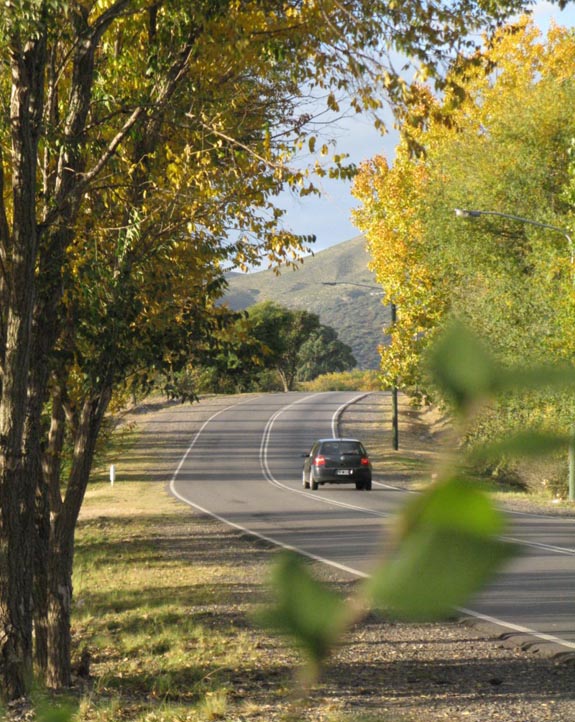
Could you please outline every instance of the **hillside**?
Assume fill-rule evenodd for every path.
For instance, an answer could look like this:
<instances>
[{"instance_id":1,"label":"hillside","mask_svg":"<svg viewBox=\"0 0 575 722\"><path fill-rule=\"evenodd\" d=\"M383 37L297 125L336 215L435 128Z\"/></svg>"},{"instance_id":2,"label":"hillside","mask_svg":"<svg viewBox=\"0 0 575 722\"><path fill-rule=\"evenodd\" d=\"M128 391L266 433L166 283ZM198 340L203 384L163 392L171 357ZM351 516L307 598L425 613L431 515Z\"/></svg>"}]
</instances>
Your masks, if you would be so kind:
<instances>
[{"instance_id":1,"label":"hillside","mask_svg":"<svg viewBox=\"0 0 575 722\"><path fill-rule=\"evenodd\" d=\"M303 309L318 314L322 323L332 327L337 331L340 339L351 347L360 369L377 369L379 365L378 347L384 340L382 328L389 323L389 310L382 302L382 295L377 289L344 284L349 283L376 285L373 273L366 268L369 260L362 235L305 258L297 270L286 269L278 277L270 270L246 274L231 274L228 279L229 287L224 299L225 303L235 310L241 310L259 302L272 300L288 308ZM335 282L339 285L322 285Z\"/></svg>"}]
</instances>

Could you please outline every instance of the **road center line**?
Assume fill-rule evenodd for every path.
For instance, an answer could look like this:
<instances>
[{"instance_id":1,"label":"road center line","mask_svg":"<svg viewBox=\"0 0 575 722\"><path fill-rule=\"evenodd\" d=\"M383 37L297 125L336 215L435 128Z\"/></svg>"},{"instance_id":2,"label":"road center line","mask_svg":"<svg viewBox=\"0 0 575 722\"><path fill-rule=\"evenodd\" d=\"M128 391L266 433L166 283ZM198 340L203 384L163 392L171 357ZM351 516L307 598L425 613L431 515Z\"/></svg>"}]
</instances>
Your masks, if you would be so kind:
<instances>
[{"instance_id":1,"label":"road center line","mask_svg":"<svg viewBox=\"0 0 575 722\"><path fill-rule=\"evenodd\" d=\"M195 435L172 475L169 486L171 493L185 504L242 532L265 541L283 549L296 552L305 557L360 578L367 578L369 575L359 570L312 553L294 545L288 545L272 537L240 525L189 500L177 491L175 484L182 467L205 428L217 417L224 412L254 399L247 399L219 410L206 420ZM379 516L390 516L360 507L330 500L287 487L276 480L270 470L267 458L267 452L274 423L282 413L295 405L313 397L313 395L302 398L276 411L267 422L260 447L260 461L265 478L271 483L289 491L302 494L331 505L345 507ZM556 636L547 634L466 608L456 608L459 612L485 622L547 642L571 649L575 649L575 644ZM546 548L545 546L520 542L528 545ZM549 545L548 549L560 550ZM353 400L339 408L345 408Z\"/></svg>"},{"instance_id":2,"label":"road center line","mask_svg":"<svg viewBox=\"0 0 575 722\"><path fill-rule=\"evenodd\" d=\"M268 459L268 448L274 424L281 415L297 405L312 398L318 394L313 394L297 400L276 411L269 419L264 430L260 447L260 464L264 477L271 485L289 492L307 497L328 505L362 512L362 513L380 518L388 518L390 514L343 502L319 496L310 492L288 486L275 478L269 466ZM336 410L332 417L332 431L337 437L337 419L342 410L355 401L369 394L364 393L345 403Z\"/></svg>"}]
</instances>

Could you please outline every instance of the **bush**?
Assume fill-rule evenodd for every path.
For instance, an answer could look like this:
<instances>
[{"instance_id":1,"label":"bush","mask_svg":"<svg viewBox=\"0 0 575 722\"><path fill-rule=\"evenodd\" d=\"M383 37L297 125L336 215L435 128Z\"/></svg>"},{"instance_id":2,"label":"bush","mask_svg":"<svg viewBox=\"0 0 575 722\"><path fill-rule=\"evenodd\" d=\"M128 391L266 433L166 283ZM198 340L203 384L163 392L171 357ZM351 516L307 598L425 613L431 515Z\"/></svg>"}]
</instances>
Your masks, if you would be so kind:
<instances>
[{"instance_id":1,"label":"bush","mask_svg":"<svg viewBox=\"0 0 575 722\"><path fill-rule=\"evenodd\" d=\"M569 395L563 395L546 390L542 392L510 393L502 396L498 401L482 410L468 430L464 441L466 449L471 450L512 436L528 428L544 433L568 434L574 413L573 403ZM527 489L539 492L548 492L557 497L564 497L567 493L567 467L566 452L547 456L535 463L534 459L520 459L516 457L503 457L492 463L476 464L473 471L480 476L491 480L504 487Z\"/></svg>"},{"instance_id":2,"label":"bush","mask_svg":"<svg viewBox=\"0 0 575 722\"><path fill-rule=\"evenodd\" d=\"M305 391L319 392L328 391L344 391L349 390L366 391L377 391L381 390L378 372L374 370L356 370L346 372L338 372L321 375L310 381L298 383L298 388Z\"/></svg>"}]
</instances>

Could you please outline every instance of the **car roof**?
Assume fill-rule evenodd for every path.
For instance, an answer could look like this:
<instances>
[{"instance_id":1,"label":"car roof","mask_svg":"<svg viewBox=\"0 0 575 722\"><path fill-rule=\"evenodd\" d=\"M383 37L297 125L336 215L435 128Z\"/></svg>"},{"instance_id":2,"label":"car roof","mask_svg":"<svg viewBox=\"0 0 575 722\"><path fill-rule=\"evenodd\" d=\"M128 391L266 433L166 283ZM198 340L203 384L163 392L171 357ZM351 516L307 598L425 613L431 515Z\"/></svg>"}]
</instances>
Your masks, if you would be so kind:
<instances>
[{"instance_id":1,"label":"car roof","mask_svg":"<svg viewBox=\"0 0 575 722\"><path fill-rule=\"evenodd\" d=\"M356 438L346 437L327 437L325 438L321 438L316 441L316 443L332 442L351 441L355 442L359 442L360 440Z\"/></svg>"}]
</instances>

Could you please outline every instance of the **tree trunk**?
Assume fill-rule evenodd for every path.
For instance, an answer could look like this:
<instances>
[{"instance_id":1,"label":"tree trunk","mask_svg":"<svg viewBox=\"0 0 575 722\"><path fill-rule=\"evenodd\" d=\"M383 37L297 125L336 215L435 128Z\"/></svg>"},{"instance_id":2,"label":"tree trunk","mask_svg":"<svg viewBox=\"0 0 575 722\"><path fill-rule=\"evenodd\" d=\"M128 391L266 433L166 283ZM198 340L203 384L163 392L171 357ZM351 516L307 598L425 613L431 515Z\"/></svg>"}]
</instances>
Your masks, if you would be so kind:
<instances>
[{"instance_id":1,"label":"tree trunk","mask_svg":"<svg viewBox=\"0 0 575 722\"><path fill-rule=\"evenodd\" d=\"M281 381L282 382L283 390L286 393L290 391L289 382L289 381L285 372L283 368L278 366L276 368Z\"/></svg>"},{"instance_id":2,"label":"tree trunk","mask_svg":"<svg viewBox=\"0 0 575 722\"><path fill-rule=\"evenodd\" d=\"M35 201L38 129L42 99L42 63L46 45L40 36L37 41L22 49L16 41L11 47L12 77L11 117L13 174L13 227L11 237L3 239L2 257L10 260L5 298L8 302L0 408L0 655L2 670L2 693L9 701L26 695L32 682L32 600L34 483L26 473L24 430L27 407L27 391L30 354L32 313L34 300L34 272L37 252L36 209Z\"/></svg>"},{"instance_id":3,"label":"tree trunk","mask_svg":"<svg viewBox=\"0 0 575 722\"><path fill-rule=\"evenodd\" d=\"M49 283L41 276L38 280L37 291L38 299L33 327L28 394L28 406L25 430L27 472L35 489L33 615L36 665L41 675L46 671L47 663L48 568L50 535L50 507L49 488L44 478L45 465L42 456L42 412L48 397L48 390L50 355L57 338L59 325L58 321L57 304L60 297L56 285L48 273ZM62 413L60 401L56 396L53 401L51 425L47 451L48 455L54 442L54 427L61 419ZM48 319L43 324L42 319Z\"/></svg>"},{"instance_id":4,"label":"tree trunk","mask_svg":"<svg viewBox=\"0 0 575 722\"><path fill-rule=\"evenodd\" d=\"M34 649L34 657L37 669L41 676L44 676L47 668L48 652L48 571L50 532L50 511L46 486L41 485L37 487L36 498L34 549L33 609Z\"/></svg>"},{"instance_id":5,"label":"tree trunk","mask_svg":"<svg viewBox=\"0 0 575 722\"><path fill-rule=\"evenodd\" d=\"M48 597L47 632L48 650L45 678L48 687L56 688L69 687L71 683L71 618L72 586L73 539L72 548L67 544L61 547L54 546L51 550L48 571L49 578Z\"/></svg>"},{"instance_id":6,"label":"tree trunk","mask_svg":"<svg viewBox=\"0 0 575 722\"><path fill-rule=\"evenodd\" d=\"M36 665L41 676L45 677L48 664L48 593L51 534L50 509L58 510L61 508L60 475L61 456L63 447L65 422L61 395L55 392L52 399L52 418L41 470L36 470L37 477L35 527L34 592L34 653Z\"/></svg>"},{"instance_id":7,"label":"tree trunk","mask_svg":"<svg viewBox=\"0 0 575 722\"><path fill-rule=\"evenodd\" d=\"M96 443L102 422L111 397L111 385L97 396L84 402L76 430L72 467L64 501L59 513L53 519L50 549L48 598L48 661L46 675L46 685L57 688L69 686L71 682L71 611L73 590L72 579L75 531L78 517L89 479Z\"/></svg>"}]
</instances>

